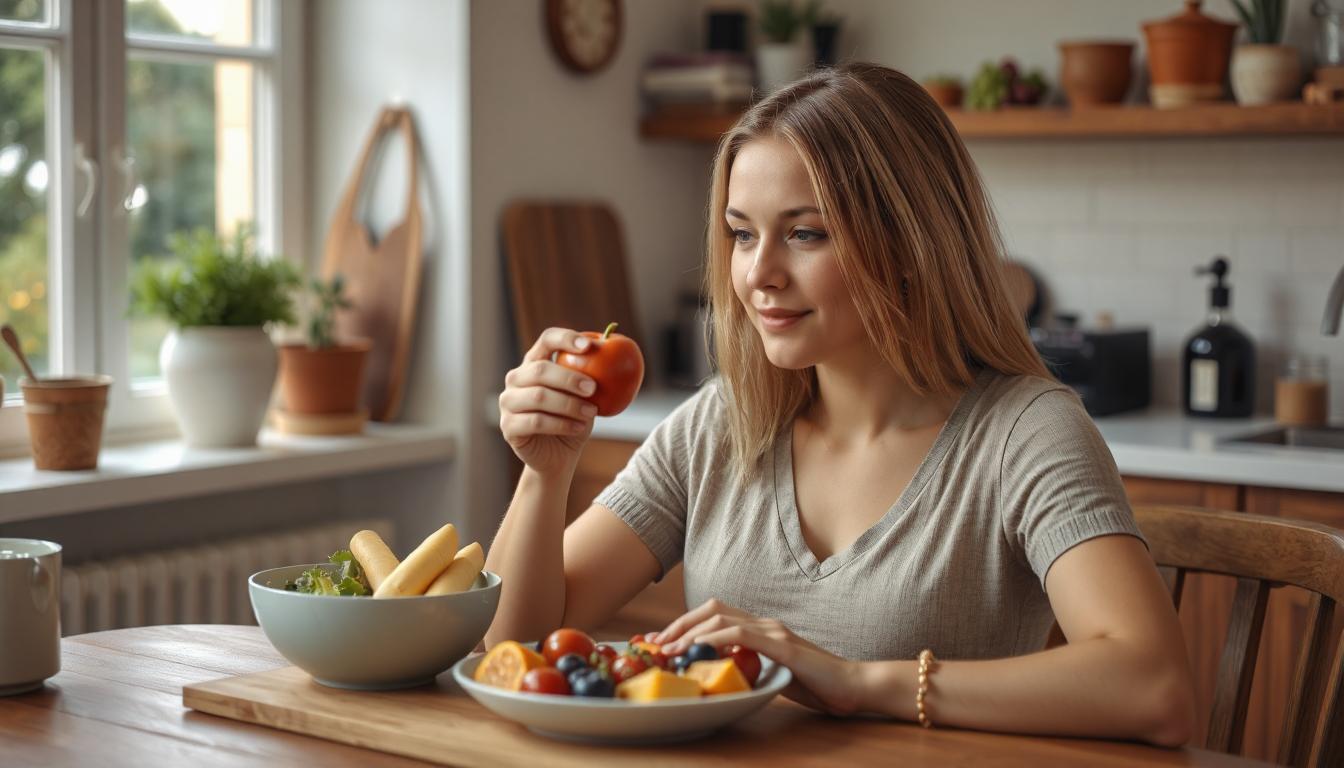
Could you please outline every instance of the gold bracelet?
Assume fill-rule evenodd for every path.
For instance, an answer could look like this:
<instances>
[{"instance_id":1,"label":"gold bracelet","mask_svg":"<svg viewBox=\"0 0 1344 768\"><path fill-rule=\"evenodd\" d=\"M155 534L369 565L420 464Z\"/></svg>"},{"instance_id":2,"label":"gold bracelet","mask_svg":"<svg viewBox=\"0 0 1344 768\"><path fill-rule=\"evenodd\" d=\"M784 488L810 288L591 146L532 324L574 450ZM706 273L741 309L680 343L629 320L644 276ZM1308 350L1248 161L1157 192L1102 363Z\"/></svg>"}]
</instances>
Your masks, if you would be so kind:
<instances>
[{"instance_id":1,"label":"gold bracelet","mask_svg":"<svg viewBox=\"0 0 1344 768\"><path fill-rule=\"evenodd\" d=\"M929 676L935 659L931 650L926 649L920 652L918 659L918 686L916 698L917 718L920 725L925 728L930 728L933 724L926 712L925 701L929 688Z\"/></svg>"}]
</instances>

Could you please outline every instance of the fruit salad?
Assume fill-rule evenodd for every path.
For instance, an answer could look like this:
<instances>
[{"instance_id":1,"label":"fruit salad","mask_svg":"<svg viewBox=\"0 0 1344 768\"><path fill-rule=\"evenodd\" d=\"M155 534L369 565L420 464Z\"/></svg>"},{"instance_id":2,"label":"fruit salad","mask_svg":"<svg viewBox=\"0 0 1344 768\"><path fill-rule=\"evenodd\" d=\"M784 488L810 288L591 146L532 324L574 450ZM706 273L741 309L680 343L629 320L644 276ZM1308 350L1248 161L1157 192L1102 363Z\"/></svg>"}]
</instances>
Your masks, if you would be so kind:
<instances>
[{"instance_id":1,"label":"fruit salad","mask_svg":"<svg viewBox=\"0 0 1344 768\"><path fill-rule=\"evenodd\" d=\"M668 658L653 641L657 632L633 636L623 651L595 641L582 631L563 627L534 645L505 640L491 649L477 667L473 678L478 682L510 690L530 693L595 698L615 698L636 703L727 694L752 690L761 674L761 659L756 652L735 644L719 648L701 642L690 646L683 655Z\"/></svg>"}]
</instances>

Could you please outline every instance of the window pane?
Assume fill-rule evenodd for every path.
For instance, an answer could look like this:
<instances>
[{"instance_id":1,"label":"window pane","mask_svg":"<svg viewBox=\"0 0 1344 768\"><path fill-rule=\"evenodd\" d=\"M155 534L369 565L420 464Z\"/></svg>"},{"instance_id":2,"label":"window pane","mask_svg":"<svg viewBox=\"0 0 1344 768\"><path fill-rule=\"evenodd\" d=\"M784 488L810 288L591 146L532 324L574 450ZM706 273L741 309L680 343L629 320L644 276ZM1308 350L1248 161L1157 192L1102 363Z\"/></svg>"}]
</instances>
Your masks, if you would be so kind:
<instances>
[{"instance_id":1,"label":"window pane","mask_svg":"<svg viewBox=\"0 0 1344 768\"><path fill-rule=\"evenodd\" d=\"M13 21L46 23L49 19L47 0L0 0L0 19Z\"/></svg>"},{"instance_id":2,"label":"window pane","mask_svg":"<svg viewBox=\"0 0 1344 768\"><path fill-rule=\"evenodd\" d=\"M45 153L45 57L41 51L0 49L0 124L0 323L13 324L31 365L39 375L49 370L48 250L47 223L49 176ZM6 396L16 393L21 368L6 348L0 356L0 374L6 378Z\"/></svg>"},{"instance_id":3,"label":"window pane","mask_svg":"<svg viewBox=\"0 0 1344 768\"><path fill-rule=\"evenodd\" d=\"M126 28L129 33L161 35L211 41L218 44L231 45L251 45L254 40L253 24L254 14L253 0L129 0L126 11Z\"/></svg>"},{"instance_id":4,"label":"window pane","mask_svg":"<svg viewBox=\"0 0 1344 768\"><path fill-rule=\"evenodd\" d=\"M200 228L229 233L240 222L255 221L254 137L253 100L255 73L253 65L245 62L177 63L131 59L127 68L127 133L139 183L126 202L132 208L129 233L132 268L149 261L167 259L170 234ZM169 325L161 319L136 317L130 324L130 371L133 381L158 377L158 349Z\"/></svg>"}]
</instances>

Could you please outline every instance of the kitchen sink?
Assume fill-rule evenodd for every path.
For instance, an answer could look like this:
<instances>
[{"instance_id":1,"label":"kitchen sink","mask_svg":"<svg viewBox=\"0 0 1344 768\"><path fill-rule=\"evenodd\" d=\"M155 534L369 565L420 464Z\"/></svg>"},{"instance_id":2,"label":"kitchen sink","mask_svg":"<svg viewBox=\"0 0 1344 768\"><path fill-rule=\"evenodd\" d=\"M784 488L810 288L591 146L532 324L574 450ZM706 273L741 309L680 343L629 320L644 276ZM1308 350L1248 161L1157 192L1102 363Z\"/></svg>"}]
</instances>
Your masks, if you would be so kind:
<instances>
[{"instance_id":1,"label":"kitchen sink","mask_svg":"<svg viewBox=\"0 0 1344 768\"><path fill-rule=\"evenodd\" d=\"M1328 426L1326 427L1280 427L1267 431L1225 439L1227 443L1254 445L1269 445L1299 448L1326 449L1344 451L1344 427Z\"/></svg>"}]
</instances>

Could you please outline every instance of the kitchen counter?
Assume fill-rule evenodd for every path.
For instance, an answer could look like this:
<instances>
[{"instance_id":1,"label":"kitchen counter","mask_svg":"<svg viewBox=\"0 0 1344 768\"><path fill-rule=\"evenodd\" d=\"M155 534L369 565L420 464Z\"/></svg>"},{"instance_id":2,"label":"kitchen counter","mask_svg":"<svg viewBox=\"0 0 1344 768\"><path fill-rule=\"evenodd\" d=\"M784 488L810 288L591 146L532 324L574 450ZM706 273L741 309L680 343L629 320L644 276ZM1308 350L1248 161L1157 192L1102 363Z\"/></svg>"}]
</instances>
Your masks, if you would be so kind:
<instances>
[{"instance_id":1,"label":"kitchen counter","mask_svg":"<svg viewBox=\"0 0 1344 768\"><path fill-rule=\"evenodd\" d=\"M1228 438L1274 428L1275 422L1269 417L1223 420L1190 418L1173 408L1152 408L1146 410L1095 419L1101 433L1110 448L1121 473L1125 475L1323 491L1344 492L1344 451L1225 443ZM652 390L641 393L628 410L614 417L597 419L592 436L598 438L641 442L675 407L693 394L693 390Z\"/></svg>"}]
</instances>

